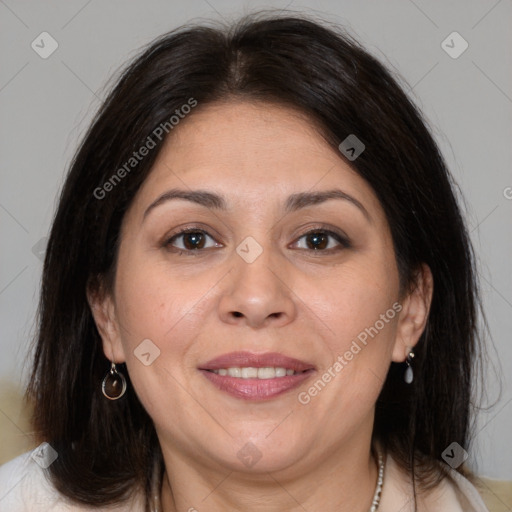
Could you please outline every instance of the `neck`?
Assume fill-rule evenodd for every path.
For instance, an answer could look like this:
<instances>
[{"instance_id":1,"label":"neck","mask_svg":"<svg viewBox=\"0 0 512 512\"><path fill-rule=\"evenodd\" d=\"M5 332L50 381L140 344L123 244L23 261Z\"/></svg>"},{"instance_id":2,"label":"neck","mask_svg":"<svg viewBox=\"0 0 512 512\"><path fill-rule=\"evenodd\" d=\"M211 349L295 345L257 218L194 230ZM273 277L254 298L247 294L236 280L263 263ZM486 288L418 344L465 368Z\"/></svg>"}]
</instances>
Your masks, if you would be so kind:
<instances>
[{"instance_id":1,"label":"neck","mask_svg":"<svg viewBox=\"0 0 512 512\"><path fill-rule=\"evenodd\" d=\"M377 483L378 463L371 453L369 443L364 451L345 447L332 451L329 457L307 471L294 471L289 468L281 471L253 473L239 473L227 470L221 471L217 468L209 468L191 463L191 458L181 458L174 453L172 457L164 453L166 469L162 482L161 499L163 512L196 511L207 508L210 512L219 512L227 510L250 510L256 512L302 512L306 510L336 510L340 512L366 512L370 509Z\"/></svg>"}]
</instances>

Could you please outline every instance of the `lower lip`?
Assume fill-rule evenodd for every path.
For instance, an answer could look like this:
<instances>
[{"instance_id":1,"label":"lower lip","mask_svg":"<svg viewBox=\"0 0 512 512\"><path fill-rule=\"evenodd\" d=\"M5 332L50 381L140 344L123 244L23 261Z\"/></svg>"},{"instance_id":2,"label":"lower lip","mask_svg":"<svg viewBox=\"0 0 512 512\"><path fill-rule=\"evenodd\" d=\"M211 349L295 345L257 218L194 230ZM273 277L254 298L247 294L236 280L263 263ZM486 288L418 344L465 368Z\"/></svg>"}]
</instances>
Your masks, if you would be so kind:
<instances>
[{"instance_id":1,"label":"lower lip","mask_svg":"<svg viewBox=\"0 0 512 512\"><path fill-rule=\"evenodd\" d=\"M204 370L200 370L210 382L214 384L219 389L237 398L248 400L264 400L273 398L299 386L302 382L310 377L314 372L314 370L309 370L293 375L268 379L246 379L226 376L222 376L211 371Z\"/></svg>"}]
</instances>

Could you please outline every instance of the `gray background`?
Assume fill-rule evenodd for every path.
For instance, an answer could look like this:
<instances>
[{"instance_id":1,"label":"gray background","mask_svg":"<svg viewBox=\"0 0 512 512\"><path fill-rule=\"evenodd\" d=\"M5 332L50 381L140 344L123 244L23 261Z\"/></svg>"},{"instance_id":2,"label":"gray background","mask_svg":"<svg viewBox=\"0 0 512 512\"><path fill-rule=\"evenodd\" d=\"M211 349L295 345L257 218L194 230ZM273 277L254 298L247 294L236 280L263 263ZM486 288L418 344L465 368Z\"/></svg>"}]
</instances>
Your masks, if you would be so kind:
<instances>
[{"instance_id":1,"label":"gray background","mask_svg":"<svg viewBox=\"0 0 512 512\"><path fill-rule=\"evenodd\" d=\"M400 74L402 83L425 114L466 200L466 215L478 258L484 304L495 348L490 348L486 389L491 409L482 411L478 421L476 442L469 457L478 474L512 480L512 446L510 435L512 420L512 394L508 369L512 361L512 279L509 260L512 253L512 187L511 160L512 126L511 23L512 5L511 0L461 1L312 1L238 2L234 0L140 1L28 1L0 0L1 63L0 68L0 105L2 116L0 132L0 227L1 231L0 272L0 379L22 386L27 379L28 343L33 333L33 323L41 271L40 248L48 231L62 179L82 134L105 95L106 80L129 58L154 37L196 17L229 20L253 10L274 7L310 12L346 26L368 49ZM48 59L42 59L30 46L42 31L50 33L60 46ZM454 60L442 49L441 42L455 30L470 44L464 53Z\"/></svg>"}]
</instances>

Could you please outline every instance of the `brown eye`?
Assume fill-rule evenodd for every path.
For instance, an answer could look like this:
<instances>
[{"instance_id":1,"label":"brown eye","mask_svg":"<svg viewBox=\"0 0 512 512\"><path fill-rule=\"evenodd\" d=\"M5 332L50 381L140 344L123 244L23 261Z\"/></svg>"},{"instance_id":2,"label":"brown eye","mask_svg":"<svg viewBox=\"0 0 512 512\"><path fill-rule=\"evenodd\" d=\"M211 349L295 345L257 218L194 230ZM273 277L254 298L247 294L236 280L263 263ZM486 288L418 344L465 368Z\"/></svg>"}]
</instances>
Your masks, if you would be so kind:
<instances>
[{"instance_id":1,"label":"brown eye","mask_svg":"<svg viewBox=\"0 0 512 512\"><path fill-rule=\"evenodd\" d=\"M325 249L327 247L329 240L329 236L323 233L312 233L307 235L306 237L308 248L315 250L321 249Z\"/></svg>"},{"instance_id":2,"label":"brown eye","mask_svg":"<svg viewBox=\"0 0 512 512\"><path fill-rule=\"evenodd\" d=\"M189 230L184 230L174 235L166 242L166 246L172 246L172 247L182 251L195 251L213 247L219 246L211 236L203 230L193 229L187 229ZM209 239L214 242L207 246L208 240Z\"/></svg>"},{"instance_id":3,"label":"brown eye","mask_svg":"<svg viewBox=\"0 0 512 512\"><path fill-rule=\"evenodd\" d=\"M334 232L327 230L318 230L311 231L303 235L299 239L299 241L303 239L306 241L305 246L306 247L298 245L298 248L307 250L328 252L350 247L348 239Z\"/></svg>"},{"instance_id":4,"label":"brown eye","mask_svg":"<svg viewBox=\"0 0 512 512\"><path fill-rule=\"evenodd\" d=\"M203 233L199 232L190 232L192 233L187 233L183 235L183 243L186 249L192 250L195 249L201 249L204 247L206 238Z\"/></svg>"}]
</instances>

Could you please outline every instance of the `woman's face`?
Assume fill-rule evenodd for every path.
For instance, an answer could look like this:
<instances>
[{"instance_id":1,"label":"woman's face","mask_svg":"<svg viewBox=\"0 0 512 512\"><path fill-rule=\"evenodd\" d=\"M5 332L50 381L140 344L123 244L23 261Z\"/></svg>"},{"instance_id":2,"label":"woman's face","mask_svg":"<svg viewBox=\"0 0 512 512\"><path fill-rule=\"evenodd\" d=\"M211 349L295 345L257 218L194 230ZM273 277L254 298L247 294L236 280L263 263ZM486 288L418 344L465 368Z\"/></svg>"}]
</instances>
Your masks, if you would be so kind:
<instances>
[{"instance_id":1,"label":"woman's face","mask_svg":"<svg viewBox=\"0 0 512 512\"><path fill-rule=\"evenodd\" d=\"M200 106L174 128L149 175L124 218L113 297L102 303L105 318L95 311L107 358L126 363L134 390L152 418L165 454L207 467L251 471L300 470L369 442L372 430L374 406L392 360L404 360L407 345L413 346L422 329L409 300L399 296L399 279L389 226L375 193L313 129L310 123L293 111L273 105L235 102ZM179 235L184 227L191 232Z\"/></svg>"}]
</instances>

